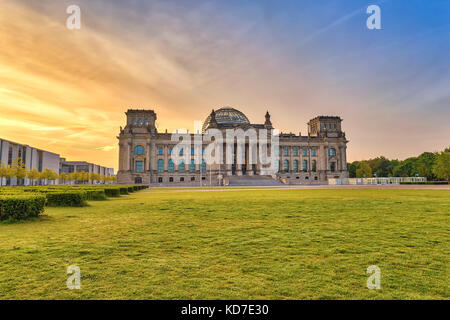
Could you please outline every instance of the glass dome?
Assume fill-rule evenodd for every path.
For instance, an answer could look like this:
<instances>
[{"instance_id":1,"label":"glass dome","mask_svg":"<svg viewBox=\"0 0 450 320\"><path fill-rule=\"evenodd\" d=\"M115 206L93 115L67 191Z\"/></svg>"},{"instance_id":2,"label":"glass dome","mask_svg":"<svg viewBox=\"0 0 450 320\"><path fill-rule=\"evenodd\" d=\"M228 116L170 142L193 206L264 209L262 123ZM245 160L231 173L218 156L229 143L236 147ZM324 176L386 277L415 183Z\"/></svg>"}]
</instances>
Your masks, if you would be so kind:
<instances>
[{"instance_id":1,"label":"glass dome","mask_svg":"<svg viewBox=\"0 0 450 320\"><path fill-rule=\"evenodd\" d=\"M251 124L250 123L247 117L240 111L233 108L228 107L224 107L215 111L215 115L216 121L217 122L219 126L222 125L247 124ZM204 132L209 125L211 119L211 115L209 115L206 119L203 125L203 130Z\"/></svg>"}]
</instances>

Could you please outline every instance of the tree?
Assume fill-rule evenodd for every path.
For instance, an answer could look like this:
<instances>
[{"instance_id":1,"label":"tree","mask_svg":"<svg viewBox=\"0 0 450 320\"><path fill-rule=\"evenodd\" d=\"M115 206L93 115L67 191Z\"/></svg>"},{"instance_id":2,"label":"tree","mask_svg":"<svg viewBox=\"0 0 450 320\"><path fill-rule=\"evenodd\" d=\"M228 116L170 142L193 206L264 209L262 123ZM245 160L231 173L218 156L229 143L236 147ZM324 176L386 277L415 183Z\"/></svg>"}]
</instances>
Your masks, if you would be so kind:
<instances>
[{"instance_id":1,"label":"tree","mask_svg":"<svg viewBox=\"0 0 450 320\"><path fill-rule=\"evenodd\" d=\"M420 176L425 177L429 180L431 180L435 179L435 174L434 176L433 170L434 164L436 160L437 154L429 152L423 152L418 158L417 168L418 172L417 172Z\"/></svg>"},{"instance_id":2,"label":"tree","mask_svg":"<svg viewBox=\"0 0 450 320\"><path fill-rule=\"evenodd\" d=\"M45 181L45 182L48 186L48 181L52 180L54 177L54 171L48 168L45 168L40 174L40 179L46 180Z\"/></svg>"},{"instance_id":3,"label":"tree","mask_svg":"<svg viewBox=\"0 0 450 320\"><path fill-rule=\"evenodd\" d=\"M89 181L89 173L84 171L80 171L82 172L79 172L79 179L83 184L87 181Z\"/></svg>"},{"instance_id":4,"label":"tree","mask_svg":"<svg viewBox=\"0 0 450 320\"><path fill-rule=\"evenodd\" d=\"M51 171L49 175L49 180L54 182L52 183L55 184L55 181L58 179L59 175L58 173L52 170L49 171Z\"/></svg>"},{"instance_id":5,"label":"tree","mask_svg":"<svg viewBox=\"0 0 450 320\"><path fill-rule=\"evenodd\" d=\"M348 164L347 167L347 168L349 172L349 177L351 178L355 178L356 176L356 170L359 169L360 165L360 163L359 161L355 161L353 162Z\"/></svg>"},{"instance_id":6,"label":"tree","mask_svg":"<svg viewBox=\"0 0 450 320\"><path fill-rule=\"evenodd\" d=\"M32 185L34 185L34 182L39 179L40 175L39 171L35 168L30 170L27 172L27 177L31 182Z\"/></svg>"},{"instance_id":7,"label":"tree","mask_svg":"<svg viewBox=\"0 0 450 320\"><path fill-rule=\"evenodd\" d=\"M385 177L390 176L388 175L393 173L390 170L390 161L386 158L383 156L369 160L368 162L374 174L375 172L377 177Z\"/></svg>"},{"instance_id":8,"label":"tree","mask_svg":"<svg viewBox=\"0 0 450 320\"><path fill-rule=\"evenodd\" d=\"M60 183L61 183L65 184L68 178L68 175L64 172L62 172L59 176Z\"/></svg>"},{"instance_id":9,"label":"tree","mask_svg":"<svg viewBox=\"0 0 450 320\"><path fill-rule=\"evenodd\" d=\"M438 155L433 168L433 173L435 174L437 178L442 179L449 181L450 177L450 152L443 152L439 154Z\"/></svg>"},{"instance_id":10,"label":"tree","mask_svg":"<svg viewBox=\"0 0 450 320\"><path fill-rule=\"evenodd\" d=\"M25 169L25 165L22 161L21 159L14 159L11 165L11 169L14 171L14 175L17 179L19 181L25 179L25 178L27 175L27 170Z\"/></svg>"},{"instance_id":11,"label":"tree","mask_svg":"<svg viewBox=\"0 0 450 320\"><path fill-rule=\"evenodd\" d=\"M7 167L1 160L0 162L0 186L3 186L3 179L6 178L7 178Z\"/></svg>"},{"instance_id":12,"label":"tree","mask_svg":"<svg viewBox=\"0 0 450 320\"><path fill-rule=\"evenodd\" d=\"M364 161L360 163L360 169L359 167L356 171L356 177L359 178L365 177L367 178L372 177L372 170L370 166L367 161Z\"/></svg>"}]
</instances>

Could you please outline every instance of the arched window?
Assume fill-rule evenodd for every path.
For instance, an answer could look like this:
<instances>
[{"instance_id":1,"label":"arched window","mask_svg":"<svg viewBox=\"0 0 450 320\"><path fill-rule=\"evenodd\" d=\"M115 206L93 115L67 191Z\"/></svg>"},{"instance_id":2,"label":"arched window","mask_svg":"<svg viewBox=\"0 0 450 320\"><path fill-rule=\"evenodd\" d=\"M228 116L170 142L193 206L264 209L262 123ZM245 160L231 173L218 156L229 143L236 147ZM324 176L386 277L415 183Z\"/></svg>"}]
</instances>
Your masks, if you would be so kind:
<instances>
[{"instance_id":1,"label":"arched window","mask_svg":"<svg viewBox=\"0 0 450 320\"><path fill-rule=\"evenodd\" d=\"M173 173L174 171L174 163L172 159L170 159L168 163L168 172Z\"/></svg>"},{"instance_id":2,"label":"arched window","mask_svg":"<svg viewBox=\"0 0 450 320\"><path fill-rule=\"evenodd\" d=\"M138 125L141 126L142 126L143 122L142 119L139 118L138 121Z\"/></svg>"},{"instance_id":3,"label":"arched window","mask_svg":"<svg viewBox=\"0 0 450 320\"><path fill-rule=\"evenodd\" d=\"M298 171L298 160L294 160L293 165L293 169L296 174Z\"/></svg>"},{"instance_id":4,"label":"arched window","mask_svg":"<svg viewBox=\"0 0 450 320\"><path fill-rule=\"evenodd\" d=\"M192 173L195 172L195 160L193 159L191 159L189 171Z\"/></svg>"},{"instance_id":5,"label":"arched window","mask_svg":"<svg viewBox=\"0 0 450 320\"><path fill-rule=\"evenodd\" d=\"M336 156L336 149L332 148L330 148L329 151L329 156Z\"/></svg>"},{"instance_id":6,"label":"arched window","mask_svg":"<svg viewBox=\"0 0 450 320\"><path fill-rule=\"evenodd\" d=\"M302 165L302 170L305 172L307 172L308 168L308 162L307 160L303 160Z\"/></svg>"},{"instance_id":7,"label":"arched window","mask_svg":"<svg viewBox=\"0 0 450 320\"><path fill-rule=\"evenodd\" d=\"M164 171L164 160L160 159L158 161L158 171L159 173L163 173Z\"/></svg>"},{"instance_id":8,"label":"arched window","mask_svg":"<svg viewBox=\"0 0 450 320\"><path fill-rule=\"evenodd\" d=\"M141 155L145 154L145 148L143 146L139 145L140 146L136 146L134 149L134 154L137 155Z\"/></svg>"},{"instance_id":9,"label":"arched window","mask_svg":"<svg viewBox=\"0 0 450 320\"><path fill-rule=\"evenodd\" d=\"M144 122L145 126L148 126L149 124L149 120L146 119Z\"/></svg>"},{"instance_id":10,"label":"arched window","mask_svg":"<svg viewBox=\"0 0 450 320\"><path fill-rule=\"evenodd\" d=\"M283 168L284 172L287 172L285 173L289 172L289 162L288 160L284 160L283 164Z\"/></svg>"},{"instance_id":11,"label":"arched window","mask_svg":"<svg viewBox=\"0 0 450 320\"><path fill-rule=\"evenodd\" d=\"M318 161L314 160L312 162L312 171L315 172L317 171L317 162Z\"/></svg>"},{"instance_id":12,"label":"arched window","mask_svg":"<svg viewBox=\"0 0 450 320\"><path fill-rule=\"evenodd\" d=\"M179 154L181 156L185 155L184 154L184 150L185 149L181 148Z\"/></svg>"},{"instance_id":13,"label":"arched window","mask_svg":"<svg viewBox=\"0 0 450 320\"><path fill-rule=\"evenodd\" d=\"M132 120L132 125L136 125L136 120L134 117Z\"/></svg>"},{"instance_id":14,"label":"arched window","mask_svg":"<svg viewBox=\"0 0 450 320\"><path fill-rule=\"evenodd\" d=\"M185 164L183 160L182 160L179 165L178 168L178 172L180 173L184 173L185 171Z\"/></svg>"}]
</instances>

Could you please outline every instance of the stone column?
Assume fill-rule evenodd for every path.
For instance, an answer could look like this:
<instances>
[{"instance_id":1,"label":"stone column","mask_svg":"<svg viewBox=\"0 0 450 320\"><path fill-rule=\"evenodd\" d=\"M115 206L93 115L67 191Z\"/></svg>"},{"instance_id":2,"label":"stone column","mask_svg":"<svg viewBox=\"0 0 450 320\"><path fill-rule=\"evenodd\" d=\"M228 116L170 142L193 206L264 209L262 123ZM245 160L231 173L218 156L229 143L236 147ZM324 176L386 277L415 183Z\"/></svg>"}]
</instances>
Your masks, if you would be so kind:
<instances>
[{"instance_id":1,"label":"stone column","mask_svg":"<svg viewBox=\"0 0 450 320\"><path fill-rule=\"evenodd\" d=\"M167 145L164 145L163 149L164 157L164 172L167 172L168 170L168 161L169 159L168 154L169 150Z\"/></svg>"},{"instance_id":2,"label":"stone column","mask_svg":"<svg viewBox=\"0 0 450 320\"><path fill-rule=\"evenodd\" d=\"M126 170L131 170L132 168L132 164L131 147L131 142L127 142L127 166Z\"/></svg>"}]
</instances>

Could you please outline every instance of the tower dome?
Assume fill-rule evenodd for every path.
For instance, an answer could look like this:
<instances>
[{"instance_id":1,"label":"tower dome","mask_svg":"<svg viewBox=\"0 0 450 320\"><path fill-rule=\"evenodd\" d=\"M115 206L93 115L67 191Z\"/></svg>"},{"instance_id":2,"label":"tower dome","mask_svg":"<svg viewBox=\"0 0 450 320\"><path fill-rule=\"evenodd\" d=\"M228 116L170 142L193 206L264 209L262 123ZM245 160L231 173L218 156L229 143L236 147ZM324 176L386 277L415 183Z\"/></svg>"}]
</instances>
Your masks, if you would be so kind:
<instances>
[{"instance_id":1,"label":"tower dome","mask_svg":"<svg viewBox=\"0 0 450 320\"><path fill-rule=\"evenodd\" d=\"M246 124L250 124L250 122L244 113L240 111L230 107L224 107L215 111L215 119L218 125L233 125ZM210 124L211 120L211 113L206 119L204 123L202 128L203 132L207 129Z\"/></svg>"}]
</instances>

